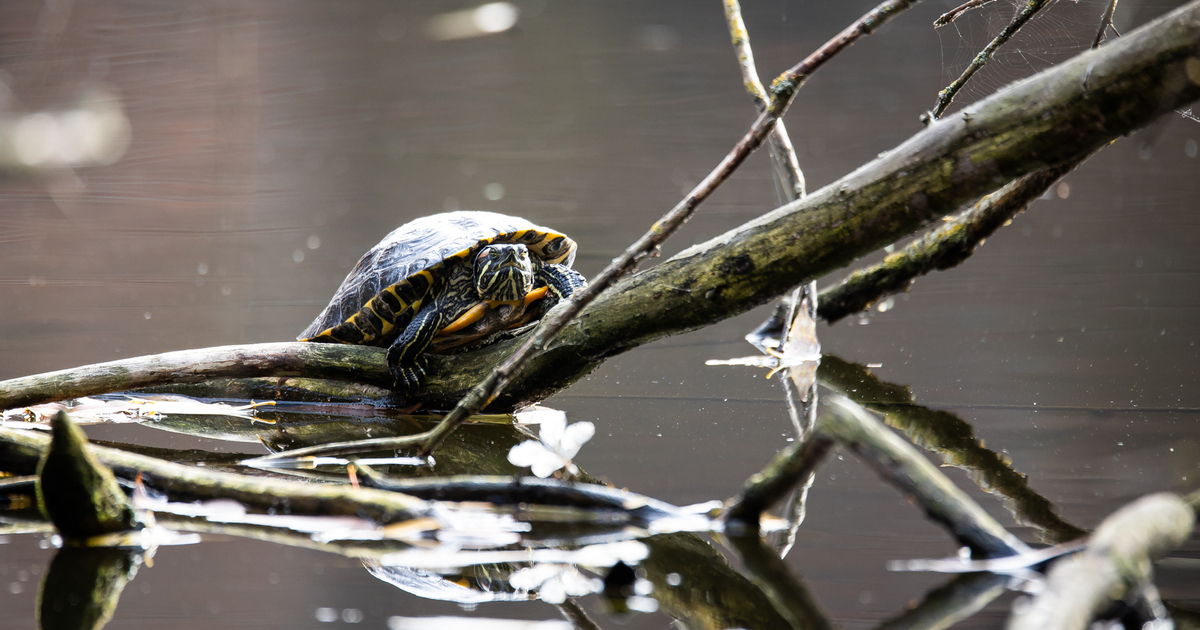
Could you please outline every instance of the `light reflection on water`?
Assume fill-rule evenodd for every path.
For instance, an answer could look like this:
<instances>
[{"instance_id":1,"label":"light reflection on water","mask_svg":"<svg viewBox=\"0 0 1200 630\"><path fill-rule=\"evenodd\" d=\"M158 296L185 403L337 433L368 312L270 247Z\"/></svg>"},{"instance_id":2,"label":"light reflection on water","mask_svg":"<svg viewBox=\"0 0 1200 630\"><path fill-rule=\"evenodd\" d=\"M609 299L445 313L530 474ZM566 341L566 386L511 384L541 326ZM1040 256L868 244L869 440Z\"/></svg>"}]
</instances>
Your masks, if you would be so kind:
<instances>
[{"instance_id":1,"label":"light reflection on water","mask_svg":"<svg viewBox=\"0 0 1200 630\"><path fill-rule=\"evenodd\" d=\"M564 230L582 245L576 267L593 275L713 166L752 120L716 2L706 12L686 3L518 3L519 23L504 35L431 42L419 26L454 7L363 2L292 5L285 11L257 3L73 7L66 22L41 22L41 4L13 3L0 7L0 58L12 112L64 111L88 84L111 86L129 120L129 149L111 166L6 174L0 184L0 377L183 348L290 339L316 315L357 256L393 228L419 215L459 207L508 212ZM1191 491L1200 477L1200 341L1196 123L1168 116L1148 130L1110 146L993 238L964 267L922 279L887 312L818 329L824 349L853 363L881 363L877 377L910 386L917 404L956 413L1076 526L1089 527L1114 508L1148 491ZM618 486L679 505L730 496L786 442L791 428L777 381L751 371L703 366L704 360L747 354L742 336L766 316L763 309L619 356L547 404L596 425L596 435L576 459L581 468ZM317 609L360 610L365 623L400 617L465 614L457 607L400 595L349 560L258 542L235 540L163 550L124 595L112 628L125 619L249 619L282 625L311 622ZM851 50L808 83L787 119L812 189L833 180L912 134L965 47L979 47L978 26L934 32L927 26L943 6L923 6ZM845 626L869 626L892 615L941 579L884 572L887 559L950 555L952 542L856 461L834 457L819 472L796 546L788 557L826 611ZM857 6L746 2L745 14L763 72L784 68L856 17ZM724 231L777 204L766 155L753 157L665 249L668 254ZM52 552L23 534L0 547L0 600L13 627L31 627L37 581ZM167 447L262 452L131 428L104 427L89 434ZM546 619L548 608L537 603L478 609L483 616ZM1003 523L1012 524L1004 509L955 469L947 472ZM1121 30L1163 8L1121 3ZM1164 598L1195 596L1195 576L1164 582ZM1008 601L1003 599L969 624L996 627ZM1076 17L1051 23L1069 29Z\"/></svg>"}]
</instances>

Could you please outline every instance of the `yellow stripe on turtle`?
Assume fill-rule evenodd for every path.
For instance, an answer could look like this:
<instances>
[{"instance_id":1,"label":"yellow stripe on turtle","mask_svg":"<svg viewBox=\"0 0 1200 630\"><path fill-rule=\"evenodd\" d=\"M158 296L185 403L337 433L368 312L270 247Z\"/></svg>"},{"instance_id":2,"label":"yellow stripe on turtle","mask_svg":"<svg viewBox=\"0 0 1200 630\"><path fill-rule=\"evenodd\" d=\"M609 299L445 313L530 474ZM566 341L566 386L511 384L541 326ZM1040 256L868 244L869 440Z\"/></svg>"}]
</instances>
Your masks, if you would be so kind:
<instances>
[{"instance_id":1,"label":"yellow stripe on turtle","mask_svg":"<svg viewBox=\"0 0 1200 630\"><path fill-rule=\"evenodd\" d=\"M465 313L452 323L440 330L437 334L442 335L453 333L465 328L479 320L489 310L490 306L487 302L480 302Z\"/></svg>"},{"instance_id":2,"label":"yellow stripe on turtle","mask_svg":"<svg viewBox=\"0 0 1200 630\"><path fill-rule=\"evenodd\" d=\"M526 296L524 301L526 306L542 298L547 294L549 287L547 286L543 286L529 292Z\"/></svg>"}]
</instances>

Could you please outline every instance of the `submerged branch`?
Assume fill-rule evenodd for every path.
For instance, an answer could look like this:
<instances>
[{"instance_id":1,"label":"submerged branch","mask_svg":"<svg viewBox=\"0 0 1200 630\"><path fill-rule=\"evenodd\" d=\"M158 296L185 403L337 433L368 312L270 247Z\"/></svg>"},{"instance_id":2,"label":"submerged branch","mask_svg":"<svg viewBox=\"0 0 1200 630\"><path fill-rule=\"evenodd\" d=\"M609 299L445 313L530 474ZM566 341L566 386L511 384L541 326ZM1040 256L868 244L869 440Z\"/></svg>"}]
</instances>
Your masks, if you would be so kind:
<instances>
[{"instance_id":1,"label":"submerged branch","mask_svg":"<svg viewBox=\"0 0 1200 630\"><path fill-rule=\"evenodd\" d=\"M651 498L598 484L506 476L461 475L413 479L391 479L362 464L356 464L364 487L356 488L343 484L320 485L227 472L219 472L87 443L85 453L129 482L140 477L145 486L167 494L173 502L231 498L253 509L296 515L360 516L385 524L427 515L429 502L492 503L501 506L519 506L522 511L554 511L560 520L568 509L605 513L594 517L610 523L696 516L693 512ZM4 462L6 472L23 473L34 468L49 445L50 437L35 433L0 428L0 461Z\"/></svg>"},{"instance_id":2,"label":"submerged branch","mask_svg":"<svg viewBox=\"0 0 1200 630\"><path fill-rule=\"evenodd\" d=\"M1062 559L1055 563L1048 574L1045 589L1027 606L1018 608L1008 626L1012 630L1085 629L1115 601L1120 601L1129 590L1144 588L1152 584L1151 562L1185 542L1195 527L1196 516L1192 506L1175 494L1162 493L1144 497L1122 508L1103 521L1089 540L1087 549L1076 556Z\"/></svg>"},{"instance_id":3,"label":"submerged branch","mask_svg":"<svg viewBox=\"0 0 1200 630\"><path fill-rule=\"evenodd\" d=\"M358 489L333 485L321 485L211 471L90 444L87 450L101 463L111 468L118 477L133 481L140 473L145 486L168 494L176 501L204 500L217 497L235 500L251 508L265 510L276 510L280 513L366 517L380 523L391 523L410 519L425 512L427 502L393 492L364 488ZM21 474L32 471L50 441L48 436L22 431L0 428L0 461L4 462L7 471Z\"/></svg>"},{"instance_id":4,"label":"submerged branch","mask_svg":"<svg viewBox=\"0 0 1200 630\"><path fill-rule=\"evenodd\" d=\"M597 510L616 510L627 514L631 517L648 519L678 516L680 508L628 491L590 483L579 483L550 479L539 479L534 477L461 475L457 476L408 479L394 479L383 476L369 467L358 463L364 485L432 501L483 502L505 505L531 504Z\"/></svg>"}]
</instances>

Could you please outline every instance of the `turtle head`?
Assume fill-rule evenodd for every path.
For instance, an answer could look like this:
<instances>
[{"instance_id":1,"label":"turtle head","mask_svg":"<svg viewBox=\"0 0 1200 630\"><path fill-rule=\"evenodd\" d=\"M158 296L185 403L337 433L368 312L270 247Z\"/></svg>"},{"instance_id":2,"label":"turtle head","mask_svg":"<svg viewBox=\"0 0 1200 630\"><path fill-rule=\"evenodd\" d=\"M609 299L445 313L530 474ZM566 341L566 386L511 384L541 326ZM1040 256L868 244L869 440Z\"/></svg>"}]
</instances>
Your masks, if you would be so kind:
<instances>
[{"instance_id":1,"label":"turtle head","mask_svg":"<svg viewBox=\"0 0 1200 630\"><path fill-rule=\"evenodd\" d=\"M534 268L527 248L523 245L496 244L483 247L475 257L474 272L475 287L482 300L513 301L521 299L533 288Z\"/></svg>"}]
</instances>

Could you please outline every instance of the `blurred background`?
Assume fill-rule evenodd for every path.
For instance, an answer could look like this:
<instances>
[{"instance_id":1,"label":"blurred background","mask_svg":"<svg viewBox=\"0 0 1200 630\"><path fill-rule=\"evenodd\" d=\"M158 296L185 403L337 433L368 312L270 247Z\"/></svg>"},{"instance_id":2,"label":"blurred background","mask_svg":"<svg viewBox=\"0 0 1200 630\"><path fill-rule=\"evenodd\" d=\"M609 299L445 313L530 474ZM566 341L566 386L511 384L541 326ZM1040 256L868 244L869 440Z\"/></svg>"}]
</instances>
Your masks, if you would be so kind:
<instances>
[{"instance_id":1,"label":"blurred background","mask_svg":"<svg viewBox=\"0 0 1200 630\"><path fill-rule=\"evenodd\" d=\"M753 120L718 0L566 2L287 2L212 0L184 3L50 0L0 3L0 378L183 348L290 340L316 316L357 258L391 229L416 217L445 210L476 209L515 214L568 233L581 245L577 269L593 276L716 165ZM1072 522L1086 528L1134 497L1157 490L1191 491L1200 485L1200 255L1198 120L1174 114L1104 150L993 238L959 269L925 278L869 315L818 329L825 352L875 368L883 380L910 386L918 403L959 414ZM757 311L619 356L547 404L598 427L577 461L592 475L675 504L727 498L785 444L791 432L778 383L746 369L703 366L704 360L751 353L741 336L767 315ZM436 614L555 618L545 604L483 605L477 611L416 599L372 578L353 561L244 541L163 550L127 592L109 628L328 625L357 620L381 628L388 616ZM918 117L1012 15L1018 0L1001 0L936 31L931 22L957 2L930 0L845 52L808 81L786 118L811 190L833 181L922 129ZM888 559L950 555L954 543L865 468L849 457L830 461L819 474L797 545L789 557L827 611L844 627L868 627L901 611L941 578L884 571ZM744 15L764 82L798 61L873 5L867 1L745 0ZM1091 43L1106 1L1055 2L960 95L956 108L1083 50ZM780 204L767 156L757 153L664 249L665 256L726 231ZM36 582L52 552L37 540L13 538L0 546L0 628L32 628ZM229 448L147 430L88 428L94 436L185 448ZM1124 33L1183 2L1124 0L1116 12L1116 28ZM1197 597L1197 573L1167 573L1163 597ZM998 628L1011 600L1003 598L966 626ZM671 620L653 615L605 619L605 624L661 628ZM1002 523L1013 523L1000 504L951 471ZM1184 551L1200 558L1195 539Z\"/></svg>"}]
</instances>

